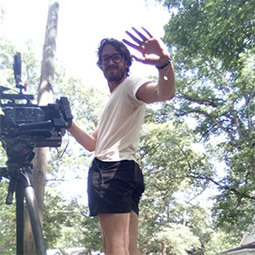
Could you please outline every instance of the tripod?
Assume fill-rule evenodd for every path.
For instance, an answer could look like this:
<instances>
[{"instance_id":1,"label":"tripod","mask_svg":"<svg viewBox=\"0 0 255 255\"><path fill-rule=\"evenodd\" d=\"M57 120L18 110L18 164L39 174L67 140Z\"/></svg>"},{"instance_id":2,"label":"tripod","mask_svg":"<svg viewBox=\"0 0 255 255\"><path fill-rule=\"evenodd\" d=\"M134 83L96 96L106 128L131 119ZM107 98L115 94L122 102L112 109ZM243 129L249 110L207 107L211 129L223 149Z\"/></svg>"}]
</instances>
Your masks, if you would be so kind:
<instances>
[{"instance_id":1,"label":"tripod","mask_svg":"<svg viewBox=\"0 0 255 255\"><path fill-rule=\"evenodd\" d=\"M6 204L12 204L14 191L15 192L16 204L16 251L17 255L24 255L24 199L25 197L29 215L32 231L36 249L37 255L46 255L46 250L44 244L41 222L39 216L37 203L33 187L33 183L32 170L33 167L31 162L34 156L33 148L34 149L33 143L30 139L26 139L20 140L15 140L15 143L12 143L12 146L5 146L6 151L8 159L6 163L7 167L0 168L0 178L5 177L9 179L8 194L6 200Z\"/></svg>"}]
</instances>

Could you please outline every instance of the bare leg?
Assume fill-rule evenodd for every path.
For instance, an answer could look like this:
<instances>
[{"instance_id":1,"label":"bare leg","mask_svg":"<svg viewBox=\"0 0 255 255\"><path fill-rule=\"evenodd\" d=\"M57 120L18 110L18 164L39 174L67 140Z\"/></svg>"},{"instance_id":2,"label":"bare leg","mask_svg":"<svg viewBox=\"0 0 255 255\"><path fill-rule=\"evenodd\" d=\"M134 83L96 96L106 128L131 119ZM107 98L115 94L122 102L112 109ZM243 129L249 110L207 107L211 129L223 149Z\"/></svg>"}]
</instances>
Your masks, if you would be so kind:
<instances>
[{"instance_id":1,"label":"bare leg","mask_svg":"<svg viewBox=\"0 0 255 255\"><path fill-rule=\"evenodd\" d=\"M138 234L138 215L133 211L131 211L130 218L129 238L130 242L129 243L129 254L132 255L138 255L139 253L137 244Z\"/></svg>"},{"instance_id":2,"label":"bare leg","mask_svg":"<svg viewBox=\"0 0 255 255\"><path fill-rule=\"evenodd\" d=\"M129 237L130 217L130 213L124 213L120 214L99 214L98 217L100 223L103 236L103 244L105 255L131 255L129 252Z\"/></svg>"}]
</instances>

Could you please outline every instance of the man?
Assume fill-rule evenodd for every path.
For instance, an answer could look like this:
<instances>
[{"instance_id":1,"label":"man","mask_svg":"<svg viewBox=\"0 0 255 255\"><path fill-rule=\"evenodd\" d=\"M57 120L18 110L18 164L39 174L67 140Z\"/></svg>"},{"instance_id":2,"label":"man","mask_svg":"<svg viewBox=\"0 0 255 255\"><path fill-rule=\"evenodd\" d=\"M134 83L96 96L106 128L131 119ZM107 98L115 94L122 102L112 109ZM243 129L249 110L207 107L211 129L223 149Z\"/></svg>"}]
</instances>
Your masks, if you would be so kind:
<instances>
[{"instance_id":1,"label":"man","mask_svg":"<svg viewBox=\"0 0 255 255\"><path fill-rule=\"evenodd\" d=\"M89 170L88 181L88 195L90 212L91 216L98 216L103 236L103 247L106 255L138 255L137 241L138 221L138 205L144 189L143 176L135 158L135 154L138 143L139 132L143 121L146 104L168 100L174 97L175 89L174 71L170 54L145 28L142 33L133 27L134 33L126 32L134 42L123 40L123 43L114 39L103 39L98 49L98 65L101 69L107 81L111 96L101 115L98 126L91 135L81 130L74 122L69 130L78 142L86 149L94 152L95 156ZM158 82L153 82L149 80L129 76L129 69L133 58L141 63L154 65L158 70ZM141 56L131 56L125 44L140 52Z\"/></svg>"}]
</instances>

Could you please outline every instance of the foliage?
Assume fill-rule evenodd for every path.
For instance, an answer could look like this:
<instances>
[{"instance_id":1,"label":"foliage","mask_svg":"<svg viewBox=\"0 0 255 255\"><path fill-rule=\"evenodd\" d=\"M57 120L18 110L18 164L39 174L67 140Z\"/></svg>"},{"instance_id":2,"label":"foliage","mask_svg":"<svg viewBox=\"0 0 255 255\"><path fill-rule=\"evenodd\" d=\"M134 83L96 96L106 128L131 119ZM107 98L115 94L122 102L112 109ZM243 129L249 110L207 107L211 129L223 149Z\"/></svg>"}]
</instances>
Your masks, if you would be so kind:
<instances>
[{"instance_id":1,"label":"foliage","mask_svg":"<svg viewBox=\"0 0 255 255\"><path fill-rule=\"evenodd\" d=\"M47 244L48 247L57 247L63 249L69 247L78 247L82 246L92 251L95 250L100 250L101 243L99 241L100 232L99 227L97 221L93 218L88 217L88 210L86 206L80 205L76 199L69 201L64 198L62 194L58 193L53 187L47 186L46 198L45 205L44 216L44 231Z\"/></svg>"},{"instance_id":2,"label":"foliage","mask_svg":"<svg viewBox=\"0 0 255 255\"><path fill-rule=\"evenodd\" d=\"M232 233L228 233L221 231L217 230L219 231L214 231L211 236L209 242L205 248L204 254L209 255L214 255L219 253L220 252L225 251L237 246L236 243L236 238Z\"/></svg>"},{"instance_id":3,"label":"foliage","mask_svg":"<svg viewBox=\"0 0 255 255\"><path fill-rule=\"evenodd\" d=\"M138 151L145 178L146 190L141 202L139 239L141 254L180 254L211 255L230 248L237 244L242 233L253 223L254 207L254 134L255 85L254 66L254 1L228 1L160 0L171 12L171 20L165 27L166 33L164 39L175 56L177 87L176 97L172 101L148 107L141 137L141 145ZM92 155L87 152L70 137L65 135L61 149L50 149L44 215L44 231L48 248L58 247L83 246L91 250L101 250L100 232L97 221L93 218L88 217L88 208L79 202L79 197L68 200L65 194L57 192L58 183L77 178L86 180L85 174ZM90 132L96 127L99 115L107 95L102 91L82 84L81 80L74 77L66 77L64 70L59 66L56 73L55 97L68 96L76 122ZM7 183L1 181L0 188L1 209L0 214L0 247L8 254L14 254L14 208L4 205ZM33 45L30 41L22 52L23 66L23 76L30 86L30 93L36 93L39 82L39 62L33 52ZM12 58L16 51L15 47L2 37L0 43L0 55L1 85L13 87ZM202 204L203 192L212 188L212 184L218 188L218 195ZM0 159L1 165L5 163L5 159ZM218 171L219 164L224 171ZM211 209L215 212L212 218Z\"/></svg>"},{"instance_id":4,"label":"foliage","mask_svg":"<svg viewBox=\"0 0 255 255\"><path fill-rule=\"evenodd\" d=\"M3 8L2 3L0 3L0 24L3 22L5 13L4 6Z\"/></svg>"},{"instance_id":5,"label":"foliage","mask_svg":"<svg viewBox=\"0 0 255 255\"><path fill-rule=\"evenodd\" d=\"M164 39L175 54L175 63L177 75L177 95L169 107L183 122L188 117L196 120L194 131L206 145L208 156L213 152L213 160L221 162L224 167L224 174L218 172L219 176L215 179L203 174L195 177L209 180L217 186L220 193L216 198L216 204L213 209L218 225L228 232L234 231L237 237L241 238L242 233L253 223L254 207L254 171L255 159L254 155L255 121L254 44L255 1L220 1L206 0L202 1L188 0L178 1L166 0L161 2L168 7L172 14L171 20L165 27L165 35Z\"/></svg>"},{"instance_id":6,"label":"foliage","mask_svg":"<svg viewBox=\"0 0 255 255\"><path fill-rule=\"evenodd\" d=\"M8 187L6 182L2 181L0 184L0 241L1 239L0 246L0 250L6 252L3 254L7 255L11 255L14 254L16 249L15 244L16 246L15 239L15 231L14 231L16 227L15 206L13 205L6 205L5 202L7 195L7 191Z\"/></svg>"},{"instance_id":7,"label":"foliage","mask_svg":"<svg viewBox=\"0 0 255 255\"><path fill-rule=\"evenodd\" d=\"M192 250L200 248L199 238L198 237L193 235L189 228L185 226L180 224L170 223L169 226L163 228L161 232L157 235L154 241L157 242L161 243L162 249L165 253L166 254L187 255L189 253L186 251L192 251Z\"/></svg>"},{"instance_id":8,"label":"foliage","mask_svg":"<svg viewBox=\"0 0 255 255\"><path fill-rule=\"evenodd\" d=\"M184 56L188 56L187 59L191 58L195 59L198 55L206 57L209 59L214 58L220 59L223 63L222 68L233 71L243 67L243 59L240 58L240 54L254 48L254 34L255 11L254 9L255 1L239 0L230 1L220 0L206 0L202 1L186 0L179 1L173 0L159 0L170 10L175 7L177 11L173 13L171 21L166 27L166 35L171 45L176 45L178 50L182 51Z\"/></svg>"},{"instance_id":9,"label":"foliage","mask_svg":"<svg viewBox=\"0 0 255 255\"><path fill-rule=\"evenodd\" d=\"M140 225L139 239L141 254L186 254L191 251L194 254L205 254L206 250L214 233L213 224L210 218L210 211L202 208L203 204L196 204L200 199L196 199L209 187L209 180L194 177L199 176L206 176L213 178L214 174L213 169L208 157L198 150L193 146L196 141L196 136L192 134L186 125L178 122L178 120L170 122L166 116L167 123L160 117L161 123L145 123L141 137L141 144L139 152L141 163L143 167L146 189L141 202ZM154 112L154 118L159 119L155 116L165 110L165 104L164 108L158 109ZM216 248L218 252L225 249L224 243ZM149 112L149 120L152 116L152 108Z\"/></svg>"}]
</instances>

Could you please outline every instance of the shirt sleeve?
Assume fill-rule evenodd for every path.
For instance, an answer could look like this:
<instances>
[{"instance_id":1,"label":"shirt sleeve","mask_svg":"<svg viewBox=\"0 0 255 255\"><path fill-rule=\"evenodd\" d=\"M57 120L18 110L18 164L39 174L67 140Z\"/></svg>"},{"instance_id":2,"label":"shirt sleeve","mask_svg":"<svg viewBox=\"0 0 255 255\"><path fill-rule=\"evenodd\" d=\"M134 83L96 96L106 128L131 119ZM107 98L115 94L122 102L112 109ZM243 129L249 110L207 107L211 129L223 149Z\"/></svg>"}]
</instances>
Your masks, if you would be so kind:
<instances>
[{"instance_id":1,"label":"shirt sleeve","mask_svg":"<svg viewBox=\"0 0 255 255\"><path fill-rule=\"evenodd\" d=\"M151 80L147 79L149 78L144 78L132 77L131 80L129 88L130 88L129 95L135 103L136 102L139 106L139 104L143 104L146 103L142 101L138 99L137 100L136 94L138 89L144 84L151 81Z\"/></svg>"}]
</instances>

